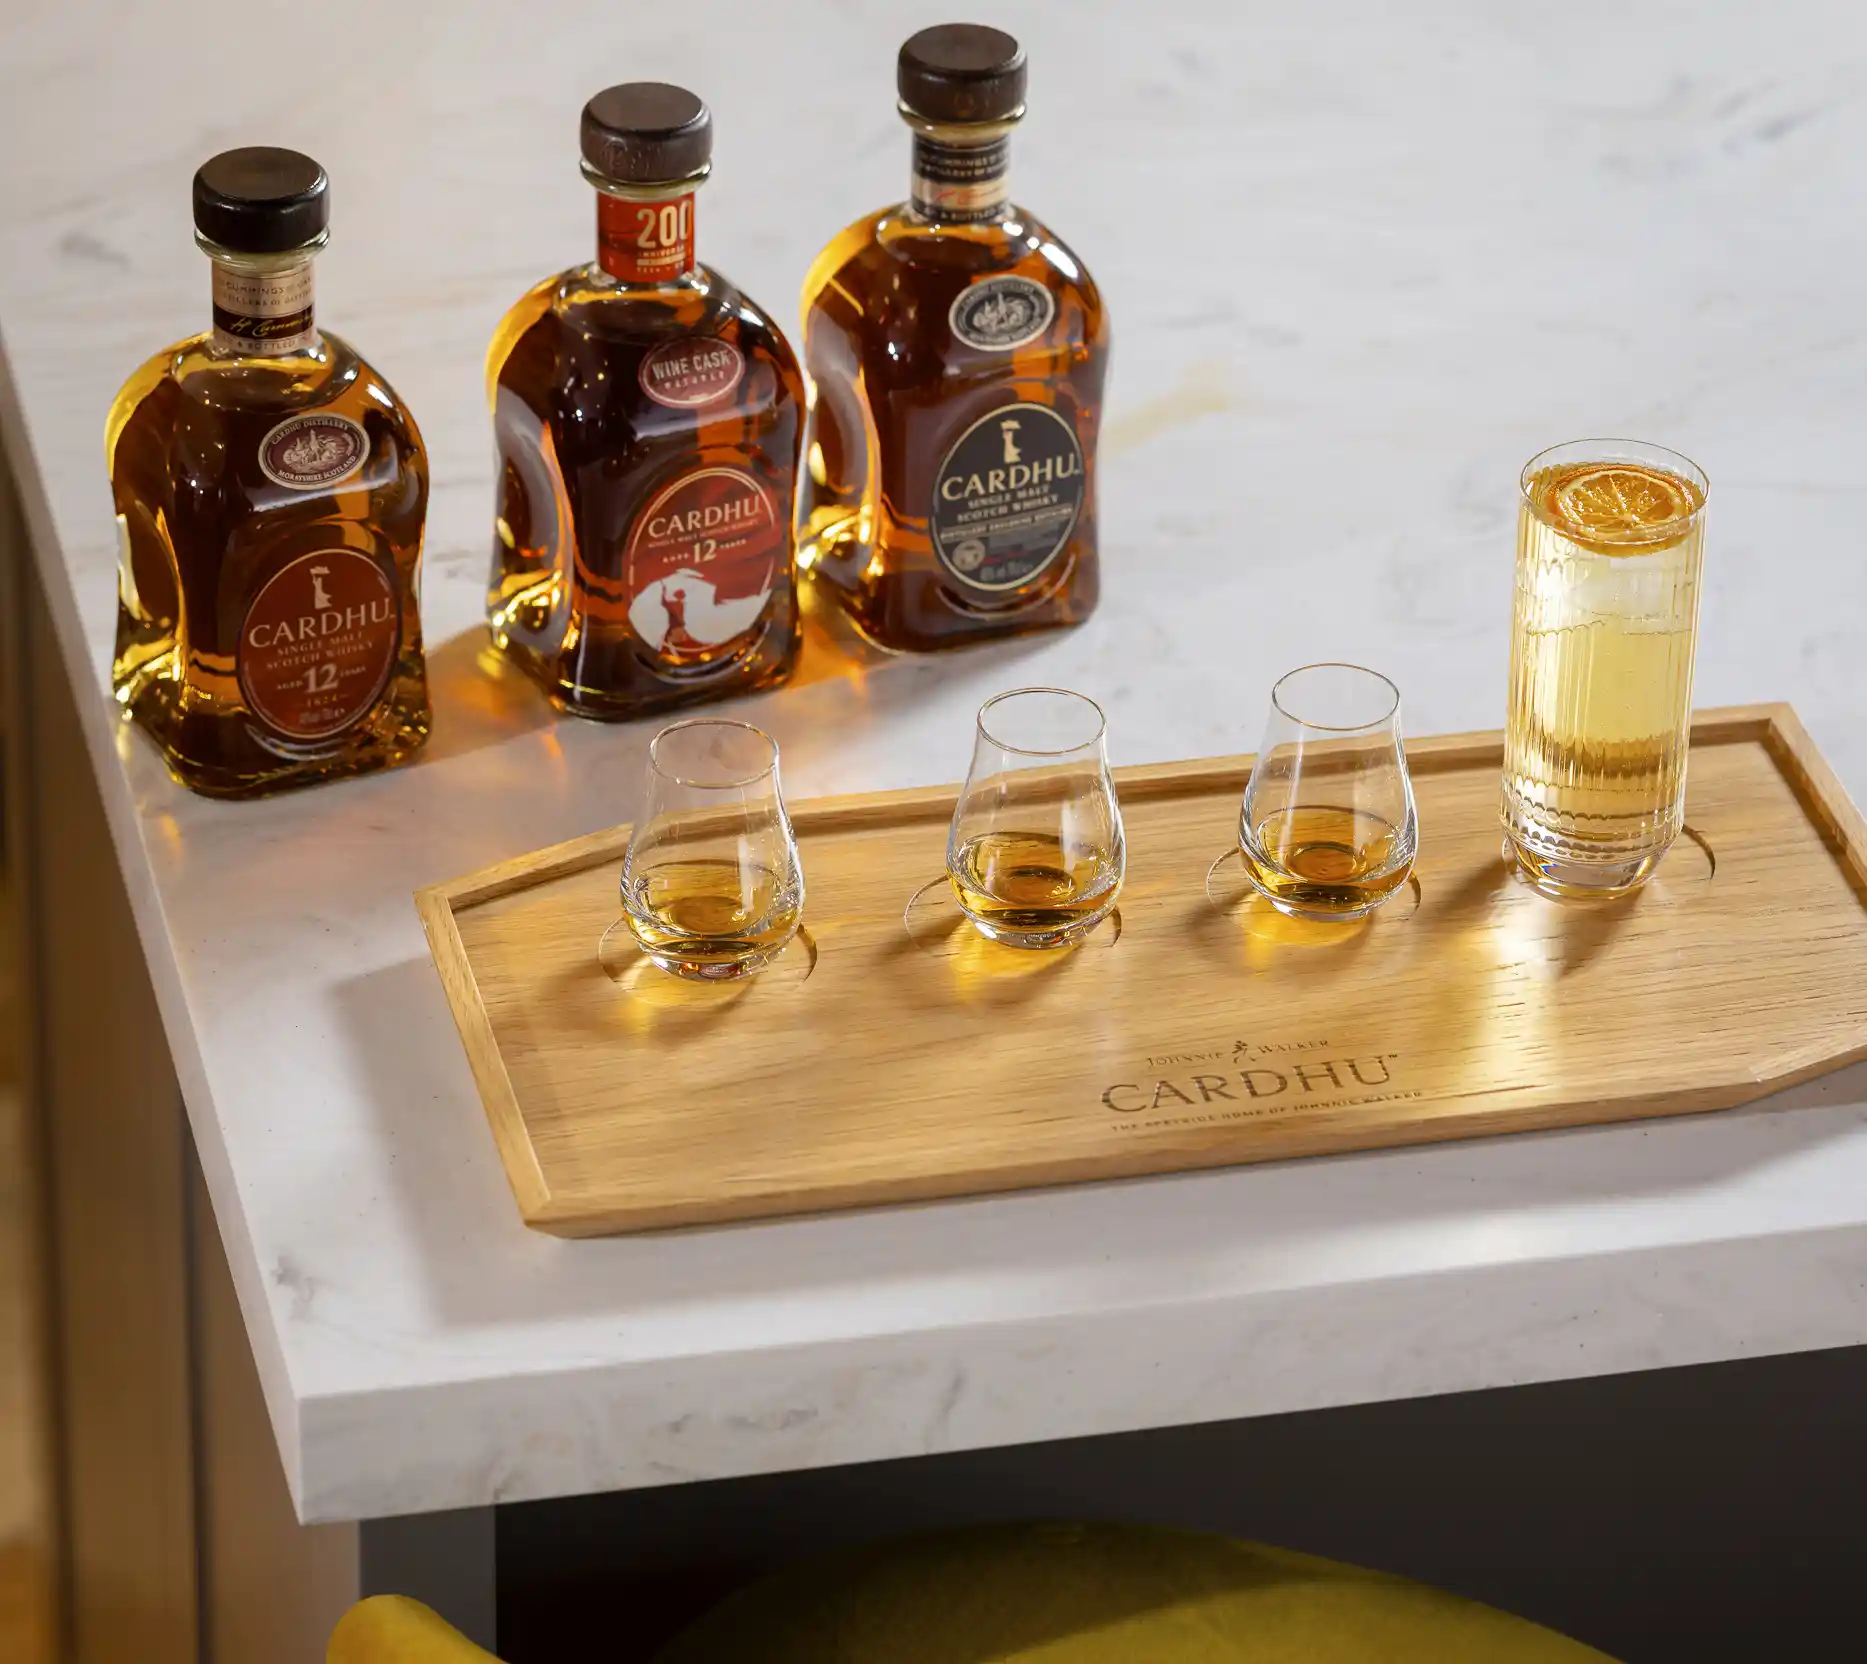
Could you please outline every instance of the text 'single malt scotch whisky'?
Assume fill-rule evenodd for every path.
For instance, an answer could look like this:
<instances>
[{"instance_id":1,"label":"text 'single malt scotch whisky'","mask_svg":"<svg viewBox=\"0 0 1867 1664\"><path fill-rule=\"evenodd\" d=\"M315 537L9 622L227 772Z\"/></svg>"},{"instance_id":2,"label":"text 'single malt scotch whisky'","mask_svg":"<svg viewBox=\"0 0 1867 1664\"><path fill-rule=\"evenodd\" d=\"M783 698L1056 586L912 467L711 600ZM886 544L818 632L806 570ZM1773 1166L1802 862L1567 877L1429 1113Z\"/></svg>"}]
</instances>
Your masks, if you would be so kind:
<instances>
[{"instance_id":1,"label":"text 'single malt scotch whisky'","mask_svg":"<svg viewBox=\"0 0 1867 1664\"><path fill-rule=\"evenodd\" d=\"M193 183L196 239L213 263L213 327L154 356L125 383L110 412L105 442L120 535L119 611L112 685L123 709L152 736L179 782L209 796L244 797L400 763L426 739L430 719L418 607L419 570L428 487L426 457L414 420L390 387L346 342L314 326L312 261L327 240L328 180L316 161L288 149L252 148L223 153L202 166Z\"/></svg>"},{"instance_id":2,"label":"text 'single malt scotch whisky'","mask_svg":"<svg viewBox=\"0 0 1867 1664\"><path fill-rule=\"evenodd\" d=\"M839 598L865 636L889 649L934 649L1082 621L1099 598L1095 489L1096 443L1110 341L1103 303L1081 260L1008 194L1008 134L1024 112L1026 58L1014 38L988 27L945 24L910 37L898 56L900 111L914 133L911 199L858 220L826 247L810 271L803 294L805 353L812 400L798 519L800 564Z\"/></svg>"},{"instance_id":3,"label":"text 'single malt scotch whisky'","mask_svg":"<svg viewBox=\"0 0 1867 1664\"><path fill-rule=\"evenodd\" d=\"M791 514L803 415L802 373L778 325L730 282L695 259L695 193L710 171L712 117L694 94L662 83L613 86L586 105L580 130L584 173L597 190L597 259L541 281L510 310L493 339L486 369L500 468L488 616L494 640L561 708L590 718L622 719L773 685L790 673L800 641Z\"/></svg>"}]
</instances>

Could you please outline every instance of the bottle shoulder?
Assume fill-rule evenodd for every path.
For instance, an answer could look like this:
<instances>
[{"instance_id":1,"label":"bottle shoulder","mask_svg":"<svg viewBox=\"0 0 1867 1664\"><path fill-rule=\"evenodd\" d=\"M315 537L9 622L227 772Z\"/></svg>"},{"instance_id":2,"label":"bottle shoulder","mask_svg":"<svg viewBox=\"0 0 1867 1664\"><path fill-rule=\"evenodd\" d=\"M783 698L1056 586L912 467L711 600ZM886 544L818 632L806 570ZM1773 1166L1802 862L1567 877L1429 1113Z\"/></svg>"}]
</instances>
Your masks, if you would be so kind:
<instances>
[{"instance_id":1,"label":"bottle shoulder","mask_svg":"<svg viewBox=\"0 0 1867 1664\"><path fill-rule=\"evenodd\" d=\"M1109 348L1109 321L1099 290L1071 249L1034 217L1015 205L999 220L969 225L934 225L907 209L887 209L857 222L826 249L803 296L804 347L809 370L818 385L860 385L869 401L939 398L943 405L971 390L1071 378L1090 402L1098 400Z\"/></svg>"},{"instance_id":2,"label":"bottle shoulder","mask_svg":"<svg viewBox=\"0 0 1867 1664\"><path fill-rule=\"evenodd\" d=\"M928 221L903 204L868 213L829 241L812 264L804 286L806 303L833 282L870 287L912 281L917 273L974 278L1011 271L1098 297L1097 287L1084 262L1061 237L1029 211L1013 204L1003 217L988 222L944 224Z\"/></svg>"},{"instance_id":3,"label":"bottle shoulder","mask_svg":"<svg viewBox=\"0 0 1867 1664\"><path fill-rule=\"evenodd\" d=\"M398 512L411 503L418 514L426 491L426 458L419 427L387 379L340 336L321 331L314 350L276 359L230 356L216 351L205 331L152 356L126 382L113 406L106 427L106 458L111 477L135 499L183 495L194 501L244 502L254 513L273 507L306 508L364 487L373 493L390 491ZM337 419L319 426L317 416Z\"/></svg>"},{"instance_id":4,"label":"bottle shoulder","mask_svg":"<svg viewBox=\"0 0 1867 1664\"><path fill-rule=\"evenodd\" d=\"M204 335L187 339L153 354L134 370L119 389L107 418L105 437L106 466L112 474L116 472L118 447L125 432L157 393L169 388L173 381L172 365L176 356L206 339Z\"/></svg>"},{"instance_id":5,"label":"bottle shoulder","mask_svg":"<svg viewBox=\"0 0 1867 1664\"><path fill-rule=\"evenodd\" d=\"M775 319L721 273L703 265L677 283L649 287L618 284L595 266L574 267L539 283L515 304L495 335L487 361L488 394L495 411L508 394L536 407L564 404L559 394L576 387L582 394L576 405L586 415L634 406L661 411L653 426L664 428L665 414L690 409L697 421L734 411L743 416L803 402L803 380L796 353Z\"/></svg>"},{"instance_id":6,"label":"bottle shoulder","mask_svg":"<svg viewBox=\"0 0 1867 1664\"><path fill-rule=\"evenodd\" d=\"M416 434L411 414L386 378L343 337L322 330L314 351L282 358L236 357L214 351L208 331L189 337L153 355L127 379L115 400L107 440L109 444L142 407L165 388L173 390L169 400L179 410L233 414L272 412L282 416L343 403L365 402L377 413Z\"/></svg>"},{"instance_id":7,"label":"bottle shoulder","mask_svg":"<svg viewBox=\"0 0 1867 1664\"><path fill-rule=\"evenodd\" d=\"M653 286L619 284L593 263L568 269L533 286L509 311L500 334L521 334L548 315L566 336L640 346L691 335L731 336L744 334L789 356L791 349L777 320L721 272L703 263L679 282Z\"/></svg>"},{"instance_id":8,"label":"bottle shoulder","mask_svg":"<svg viewBox=\"0 0 1867 1664\"><path fill-rule=\"evenodd\" d=\"M876 211L851 225L823 250L806 280L801 303L807 345L825 327L851 336L891 338L910 331L925 336L931 317L944 317L965 289L994 277L1015 276L1035 283L1052 297L1053 326L1047 333L1052 344L1096 352L1107 344L1108 315L1095 281L1076 253L1035 216L1014 205L1002 219L979 224L937 225L900 206Z\"/></svg>"}]
</instances>

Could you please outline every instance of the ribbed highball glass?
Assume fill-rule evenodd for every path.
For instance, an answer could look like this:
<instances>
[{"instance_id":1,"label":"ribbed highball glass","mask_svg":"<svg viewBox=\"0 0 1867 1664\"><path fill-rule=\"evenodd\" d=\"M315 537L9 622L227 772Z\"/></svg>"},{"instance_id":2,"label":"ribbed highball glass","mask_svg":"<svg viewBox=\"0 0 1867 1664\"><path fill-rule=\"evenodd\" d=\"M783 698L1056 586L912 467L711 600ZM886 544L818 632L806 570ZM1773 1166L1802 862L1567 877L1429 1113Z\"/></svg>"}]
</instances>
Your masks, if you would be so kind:
<instances>
[{"instance_id":1,"label":"ribbed highball glass","mask_svg":"<svg viewBox=\"0 0 1867 1664\"><path fill-rule=\"evenodd\" d=\"M1522 472L1502 808L1508 850L1525 878L1552 897L1613 897L1644 884L1675 838L1682 823L1708 478L1688 458L1657 446L1626 440L1589 440L1558 446L1531 459Z\"/></svg>"}]
</instances>

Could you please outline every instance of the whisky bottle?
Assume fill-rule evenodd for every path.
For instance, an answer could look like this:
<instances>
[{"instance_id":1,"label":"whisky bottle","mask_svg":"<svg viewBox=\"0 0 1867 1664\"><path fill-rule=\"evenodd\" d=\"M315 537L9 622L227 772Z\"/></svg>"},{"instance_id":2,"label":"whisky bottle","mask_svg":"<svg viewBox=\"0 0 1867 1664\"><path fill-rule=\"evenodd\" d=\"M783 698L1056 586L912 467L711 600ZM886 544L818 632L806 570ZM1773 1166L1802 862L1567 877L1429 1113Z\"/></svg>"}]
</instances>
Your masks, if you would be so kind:
<instances>
[{"instance_id":1,"label":"whisky bottle","mask_svg":"<svg viewBox=\"0 0 1867 1664\"><path fill-rule=\"evenodd\" d=\"M1082 621L1099 598L1095 492L1096 443L1110 338L1104 305L1082 262L1049 230L1008 198L1008 135L1025 111L1026 57L1012 36L977 25L943 25L918 32L899 51L899 111L914 134L910 200L860 219L824 248L807 277L802 300L808 392L807 467L798 509L799 566L840 600L864 635L886 649L935 649Z\"/></svg>"},{"instance_id":2,"label":"whisky bottle","mask_svg":"<svg viewBox=\"0 0 1867 1664\"><path fill-rule=\"evenodd\" d=\"M213 262L212 327L154 356L126 382L110 410L105 439L121 549L113 692L126 714L151 735L177 781L208 796L244 797L402 763L424 742L430 718L418 607L419 570L428 488L426 455L413 418L387 383L345 342L314 324L312 262L328 238L328 180L317 162L294 151L262 147L223 152L197 171L192 191L196 241Z\"/></svg>"},{"instance_id":3,"label":"whisky bottle","mask_svg":"<svg viewBox=\"0 0 1867 1664\"><path fill-rule=\"evenodd\" d=\"M710 171L712 116L695 94L662 83L613 86L588 102L580 124L584 174L597 191L597 258L536 284L503 319L486 362L500 470L487 613L494 642L532 677L558 707L582 716L617 720L770 686L790 673L800 642L791 515L802 426L802 373L778 325L733 284L695 258L695 193Z\"/></svg>"}]
</instances>

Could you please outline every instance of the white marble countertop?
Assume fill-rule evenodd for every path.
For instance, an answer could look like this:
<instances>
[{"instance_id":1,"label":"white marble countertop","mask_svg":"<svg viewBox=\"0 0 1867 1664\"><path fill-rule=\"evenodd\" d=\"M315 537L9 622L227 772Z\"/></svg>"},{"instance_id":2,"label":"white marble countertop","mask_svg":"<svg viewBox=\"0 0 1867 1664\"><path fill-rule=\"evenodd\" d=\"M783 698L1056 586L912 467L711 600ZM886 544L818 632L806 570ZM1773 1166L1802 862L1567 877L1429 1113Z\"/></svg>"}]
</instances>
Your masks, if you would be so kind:
<instances>
[{"instance_id":1,"label":"white marble countertop","mask_svg":"<svg viewBox=\"0 0 1867 1664\"><path fill-rule=\"evenodd\" d=\"M892 51L927 8L893 3L530 10L479 0L427 7L331 0L311 14L205 0L179 15L123 0L14 0L0 24L0 289L5 431L291 1482L306 1519L363 1517L1867 1342L1867 1073L1852 1071L1755 1109L1709 1117L655 1238L569 1243L521 1228L409 899L416 886L631 816L648 728L556 721L528 688L476 667L493 472L479 365L495 320L533 278L586 256L593 219L574 153L580 100L608 79L685 79L716 107L718 174L702 199L702 254L784 316L813 251L849 218L903 192L908 142L892 112ZM1003 4L994 11L1029 44L1032 115L1014 144L1016 190L1086 256L1109 297L1117 337L1103 468L1105 603L1076 634L936 660L862 663L816 643L796 685L745 709L780 738L793 796L930 783L962 772L971 710L991 690L1036 679L1085 688L1107 704L1117 762L1250 749L1274 674L1318 656L1378 663L1402 684L1414 734L1499 723L1517 467L1544 443L1598 431L1653 437L1699 458L1713 479L1699 701L1792 700L1852 791L1867 798L1867 560L1863 562L1867 64L1853 6L1519 5ZM209 152L252 141L305 147L332 173L335 241L320 265L320 319L354 339L408 398L431 444L434 486L424 601L439 724L424 761L399 774L242 807L188 798L105 704L115 545L100 442L108 401L133 364L206 320L209 272L190 242L188 179Z\"/></svg>"}]
</instances>

